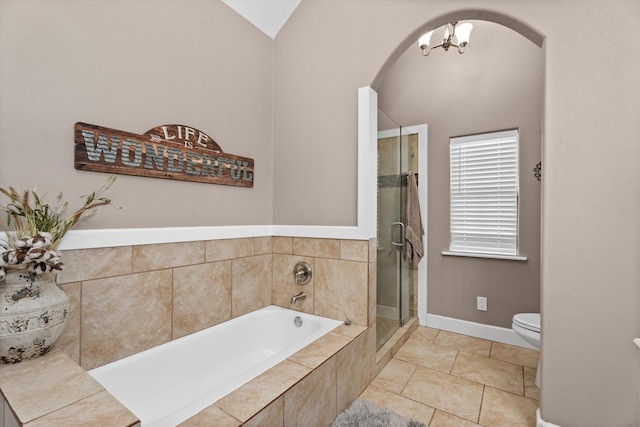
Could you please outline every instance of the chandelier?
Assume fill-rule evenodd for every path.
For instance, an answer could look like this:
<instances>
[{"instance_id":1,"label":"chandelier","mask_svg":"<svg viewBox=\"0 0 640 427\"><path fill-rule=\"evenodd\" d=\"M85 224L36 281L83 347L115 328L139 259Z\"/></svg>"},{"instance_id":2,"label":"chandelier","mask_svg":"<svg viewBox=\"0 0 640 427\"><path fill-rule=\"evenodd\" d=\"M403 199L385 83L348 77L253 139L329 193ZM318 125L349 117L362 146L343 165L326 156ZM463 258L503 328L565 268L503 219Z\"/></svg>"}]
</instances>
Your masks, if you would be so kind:
<instances>
[{"instance_id":1,"label":"chandelier","mask_svg":"<svg viewBox=\"0 0 640 427\"><path fill-rule=\"evenodd\" d=\"M474 26L470 23L461 23L455 22L453 23L449 23L444 26L444 35L441 43L430 47L431 39L434 30L430 31L419 38L418 44L424 56L428 56L431 50L441 47L446 51L448 51L450 47L455 47L460 54L464 53L465 48L468 44L471 31Z\"/></svg>"}]
</instances>

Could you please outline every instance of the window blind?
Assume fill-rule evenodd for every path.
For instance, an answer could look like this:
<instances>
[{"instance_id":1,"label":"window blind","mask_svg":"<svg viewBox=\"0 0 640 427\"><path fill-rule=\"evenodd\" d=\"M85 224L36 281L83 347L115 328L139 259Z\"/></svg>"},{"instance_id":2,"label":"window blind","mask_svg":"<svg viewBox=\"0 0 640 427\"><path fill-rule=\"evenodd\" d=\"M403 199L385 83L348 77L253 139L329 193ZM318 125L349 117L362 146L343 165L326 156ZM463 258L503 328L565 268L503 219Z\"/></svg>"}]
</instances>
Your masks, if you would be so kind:
<instances>
[{"instance_id":1,"label":"window blind","mask_svg":"<svg viewBox=\"0 0 640 427\"><path fill-rule=\"evenodd\" d=\"M450 216L450 228L451 236L450 251L505 255L517 255L518 185L518 130L505 131L452 138L450 140L451 179Z\"/></svg>"}]
</instances>

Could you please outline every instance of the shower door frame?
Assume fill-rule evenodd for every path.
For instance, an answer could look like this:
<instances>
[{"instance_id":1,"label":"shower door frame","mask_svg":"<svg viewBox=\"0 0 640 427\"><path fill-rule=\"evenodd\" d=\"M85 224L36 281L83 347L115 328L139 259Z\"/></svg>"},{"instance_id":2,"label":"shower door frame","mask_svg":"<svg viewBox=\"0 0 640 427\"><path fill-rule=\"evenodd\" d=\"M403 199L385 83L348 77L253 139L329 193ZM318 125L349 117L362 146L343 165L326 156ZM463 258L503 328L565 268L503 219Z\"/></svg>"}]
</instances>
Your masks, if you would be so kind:
<instances>
[{"instance_id":1,"label":"shower door frame","mask_svg":"<svg viewBox=\"0 0 640 427\"><path fill-rule=\"evenodd\" d=\"M427 316L427 254L428 224L427 220L428 204L428 124L422 124L402 127L403 135L418 135L418 159L419 164L418 173L420 184L418 187L418 193L420 204L421 217L425 233L423 237L424 247L424 254L418 266L417 308L416 312L418 319L420 325L426 326ZM375 141L372 148L373 152L371 156L376 163L372 166L376 169L378 156L377 147L378 139L389 137L398 136L401 130L396 128L381 131L377 131ZM373 184L377 195L377 179ZM371 102L376 104L375 107L377 112L377 99ZM373 221L377 222L377 211ZM376 210L377 208L377 196L376 197Z\"/></svg>"},{"instance_id":2,"label":"shower door frame","mask_svg":"<svg viewBox=\"0 0 640 427\"><path fill-rule=\"evenodd\" d=\"M377 92L370 86L358 87L358 120L357 139L358 143L357 180L357 225L346 230L342 229L340 233L341 239L348 235L356 239L368 239L376 238L377 209L377 173L378 107ZM425 255L420 262L418 272L418 313L419 325L427 326L427 251L425 247ZM419 134L419 157L425 160L419 166L419 174L427 177L427 125L408 126ZM423 224L425 228L425 235L428 240L427 195L428 181L424 180L425 185L419 186L419 196L421 203L421 211ZM318 235L326 236L325 227L322 227L322 233L318 232Z\"/></svg>"}]
</instances>

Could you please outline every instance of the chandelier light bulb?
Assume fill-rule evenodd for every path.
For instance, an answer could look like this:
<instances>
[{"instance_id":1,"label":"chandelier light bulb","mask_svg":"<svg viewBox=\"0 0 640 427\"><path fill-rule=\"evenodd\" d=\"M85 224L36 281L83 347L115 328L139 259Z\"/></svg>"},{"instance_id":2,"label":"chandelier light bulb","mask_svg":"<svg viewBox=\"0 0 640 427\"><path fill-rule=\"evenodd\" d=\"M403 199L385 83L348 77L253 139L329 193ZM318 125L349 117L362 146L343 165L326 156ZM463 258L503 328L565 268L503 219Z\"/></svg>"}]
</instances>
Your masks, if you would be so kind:
<instances>
[{"instance_id":1,"label":"chandelier light bulb","mask_svg":"<svg viewBox=\"0 0 640 427\"><path fill-rule=\"evenodd\" d=\"M418 42L419 48L423 50L423 54L426 50L428 55L428 50L431 42L431 38L433 33L433 30L426 33L419 38Z\"/></svg>"},{"instance_id":2,"label":"chandelier light bulb","mask_svg":"<svg viewBox=\"0 0 640 427\"><path fill-rule=\"evenodd\" d=\"M451 34L450 26L452 26L452 24L446 24L444 30L444 32L443 41L447 41Z\"/></svg>"},{"instance_id":3,"label":"chandelier light bulb","mask_svg":"<svg viewBox=\"0 0 640 427\"><path fill-rule=\"evenodd\" d=\"M463 23L455 26L455 34L457 38L458 44L459 46L463 47L467 45L470 39L470 34L473 27L472 23Z\"/></svg>"}]
</instances>

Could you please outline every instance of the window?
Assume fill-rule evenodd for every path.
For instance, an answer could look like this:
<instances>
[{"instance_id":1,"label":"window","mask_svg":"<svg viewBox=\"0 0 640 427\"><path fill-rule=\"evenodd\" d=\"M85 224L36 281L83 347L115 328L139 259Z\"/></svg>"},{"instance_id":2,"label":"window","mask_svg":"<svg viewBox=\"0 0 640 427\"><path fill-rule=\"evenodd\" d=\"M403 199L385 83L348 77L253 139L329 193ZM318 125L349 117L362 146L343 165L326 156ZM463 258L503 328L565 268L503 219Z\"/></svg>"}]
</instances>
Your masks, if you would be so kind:
<instances>
[{"instance_id":1,"label":"window","mask_svg":"<svg viewBox=\"0 0 640 427\"><path fill-rule=\"evenodd\" d=\"M450 229L451 233L450 254L468 254L504 256L517 256L518 200L518 130L506 131L451 138L450 145L451 174L450 179Z\"/></svg>"}]
</instances>

